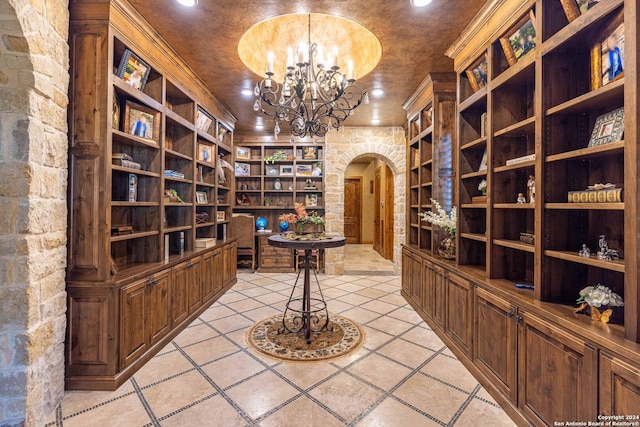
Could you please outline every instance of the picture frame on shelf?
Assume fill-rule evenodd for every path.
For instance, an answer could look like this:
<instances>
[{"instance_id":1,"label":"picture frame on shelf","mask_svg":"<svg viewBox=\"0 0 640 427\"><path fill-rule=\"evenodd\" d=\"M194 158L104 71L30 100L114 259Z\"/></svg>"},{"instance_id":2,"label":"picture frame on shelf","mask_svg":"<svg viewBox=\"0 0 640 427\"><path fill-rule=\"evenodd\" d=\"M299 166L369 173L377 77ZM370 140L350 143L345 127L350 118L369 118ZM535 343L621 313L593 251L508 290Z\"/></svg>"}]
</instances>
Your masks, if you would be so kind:
<instances>
[{"instance_id":1,"label":"picture frame on shelf","mask_svg":"<svg viewBox=\"0 0 640 427\"><path fill-rule=\"evenodd\" d=\"M117 94L114 89L113 99L112 102L113 103L112 116L112 128L118 130L120 130L120 119L121 111L120 100Z\"/></svg>"},{"instance_id":2,"label":"picture frame on shelf","mask_svg":"<svg viewBox=\"0 0 640 427\"><path fill-rule=\"evenodd\" d=\"M211 127L214 122L214 118L208 113L200 107L197 108L196 116L195 125L197 129L208 133Z\"/></svg>"},{"instance_id":3,"label":"picture frame on shelf","mask_svg":"<svg viewBox=\"0 0 640 427\"><path fill-rule=\"evenodd\" d=\"M280 175L280 169L278 166L272 165L265 165L265 175L270 176L276 176Z\"/></svg>"},{"instance_id":4,"label":"picture frame on shelf","mask_svg":"<svg viewBox=\"0 0 640 427\"><path fill-rule=\"evenodd\" d=\"M323 166L322 162L317 162L312 164L311 175L311 176L318 177L322 177L323 175Z\"/></svg>"},{"instance_id":5,"label":"picture frame on shelf","mask_svg":"<svg viewBox=\"0 0 640 427\"><path fill-rule=\"evenodd\" d=\"M157 111L148 107L130 101L126 101L124 115L124 128L126 133L146 139L152 140L157 143L160 129L160 113Z\"/></svg>"},{"instance_id":6,"label":"picture frame on shelf","mask_svg":"<svg viewBox=\"0 0 640 427\"><path fill-rule=\"evenodd\" d=\"M500 42L509 66L513 65L523 58L536 47L537 42L537 38L535 26L535 13L531 10L526 21L518 27L516 31L510 34L509 36L500 38Z\"/></svg>"},{"instance_id":7,"label":"picture frame on shelf","mask_svg":"<svg viewBox=\"0 0 640 427\"><path fill-rule=\"evenodd\" d=\"M625 43L624 32L624 23L620 23L601 43L601 69L602 87L623 77L624 75L624 47Z\"/></svg>"},{"instance_id":8,"label":"picture frame on shelf","mask_svg":"<svg viewBox=\"0 0 640 427\"><path fill-rule=\"evenodd\" d=\"M488 67L486 55L485 55L483 60L476 66L472 68L465 71L471 87L474 93L486 86L488 77Z\"/></svg>"},{"instance_id":9,"label":"picture frame on shelf","mask_svg":"<svg viewBox=\"0 0 640 427\"><path fill-rule=\"evenodd\" d=\"M213 158L213 146L212 146L205 144L198 144L198 160L204 162L212 162Z\"/></svg>"},{"instance_id":10,"label":"picture frame on shelf","mask_svg":"<svg viewBox=\"0 0 640 427\"><path fill-rule=\"evenodd\" d=\"M302 154L302 150L303 149L299 148L297 149L296 150L296 157L298 160L302 160L303 159Z\"/></svg>"},{"instance_id":11,"label":"picture frame on shelf","mask_svg":"<svg viewBox=\"0 0 640 427\"><path fill-rule=\"evenodd\" d=\"M199 204L207 204L208 202L207 193L203 191L196 191L196 203Z\"/></svg>"},{"instance_id":12,"label":"picture frame on shelf","mask_svg":"<svg viewBox=\"0 0 640 427\"><path fill-rule=\"evenodd\" d=\"M220 124L219 123L218 128L217 136L220 141L224 143L225 141L226 136L228 132L228 129L222 125Z\"/></svg>"},{"instance_id":13,"label":"picture frame on shelf","mask_svg":"<svg viewBox=\"0 0 640 427\"><path fill-rule=\"evenodd\" d=\"M241 160L249 160L251 159L251 155L250 148L244 147L236 147L236 159Z\"/></svg>"},{"instance_id":14,"label":"picture frame on shelf","mask_svg":"<svg viewBox=\"0 0 640 427\"><path fill-rule=\"evenodd\" d=\"M216 216L217 221L224 221L226 220L225 211L217 211Z\"/></svg>"},{"instance_id":15,"label":"picture frame on shelf","mask_svg":"<svg viewBox=\"0 0 640 427\"><path fill-rule=\"evenodd\" d=\"M317 147L309 146L305 146L304 148L303 146L302 159L305 160L314 160L318 159L318 151Z\"/></svg>"},{"instance_id":16,"label":"picture frame on shelf","mask_svg":"<svg viewBox=\"0 0 640 427\"><path fill-rule=\"evenodd\" d=\"M250 176L251 173L250 168L250 164L245 163L235 162L235 176L239 177L246 176Z\"/></svg>"},{"instance_id":17,"label":"picture frame on shelf","mask_svg":"<svg viewBox=\"0 0 640 427\"><path fill-rule=\"evenodd\" d=\"M142 91L145 86L152 68L143 60L129 49L125 49L117 71L117 76L122 79L131 86Z\"/></svg>"},{"instance_id":18,"label":"picture frame on shelf","mask_svg":"<svg viewBox=\"0 0 640 427\"><path fill-rule=\"evenodd\" d=\"M293 176L294 172L293 167L292 165L280 165L280 176Z\"/></svg>"},{"instance_id":19,"label":"picture frame on shelf","mask_svg":"<svg viewBox=\"0 0 640 427\"><path fill-rule=\"evenodd\" d=\"M305 195L305 206L308 207L317 207L318 205L318 195L314 193L310 194Z\"/></svg>"},{"instance_id":20,"label":"picture frame on shelf","mask_svg":"<svg viewBox=\"0 0 640 427\"><path fill-rule=\"evenodd\" d=\"M624 132L624 106L615 110L597 117L592 132L588 147L592 147L622 140Z\"/></svg>"},{"instance_id":21,"label":"picture frame on shelf","mask_svg":"<svg viewBox=\"0 0 640 427\"><path fill-rule=\"evenodd\" d=\"M312 165L296 165L296 175L301 176L312 176Z\"/></svg>"}]
</instances>

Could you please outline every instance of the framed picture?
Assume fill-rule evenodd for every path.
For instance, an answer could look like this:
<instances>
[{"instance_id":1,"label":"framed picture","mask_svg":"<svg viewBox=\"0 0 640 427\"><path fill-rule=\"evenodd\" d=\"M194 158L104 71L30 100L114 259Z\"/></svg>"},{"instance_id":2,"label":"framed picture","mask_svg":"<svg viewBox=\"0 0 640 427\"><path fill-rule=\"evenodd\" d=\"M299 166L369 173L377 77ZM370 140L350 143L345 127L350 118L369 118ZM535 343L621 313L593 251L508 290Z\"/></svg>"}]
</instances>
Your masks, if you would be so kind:
<instances>
[{"instance_id":1,"label":"framed picture","mask_svg":"<svg viewBox=\"0 0 640 427\"><path fill-rule=\"evenodd\" d=\"M318 195L316 194L307 194L305 197L305 205L308 207L317 207L318 205Z\"/></svg>"},{"instance_id":2,"label":"framed picture","mask_svg":"<svg viewBox=\"0 0 640 427\"><path fill-rule=\"evenodd\" d=\"M216 217L218 221L225 221L225 211L217 211L217 213Z\"/></svg>"},{"instance_id":3,"label":"framed picture","mask_svg":"<svg viewBox=\"0 0 640 427\"><path fill-rule=\"evenodd\" d=\"M588 146L591 147L605 144L621 140L624 133L624 108L622 107L611 112L599 116L596 120Z\"/></svg>"},{"instance_id":4,"label":"framed picture","mask_svg":"<svg viewBox=\"0 0 640 427\"><path fill-rule=\"evenodd\" d=\"M321 177L323 174L323 166L322 162L317 162L312 164L312 168L311 173L312 176Z\"/></svg>"},{"instance_id":5,"label":"framed picture","mask_svg":"<svg viewBox=\"0 0 640 427\"><path fill-rule=\"evenodd\" d=\"M228 128L227 130L223 125L219 124L218 133L218 139L223 143L228 132Z\"/></svg>"},{"instance_id":6,"label":"framed picture","mask_svg":"<svg viewBox=\"0 0 640 427\"><path fill-rule=\"evenodd\" d=\"M476 92L487 84L488 67L487 62L486 56L478 65L473 68L465 71L467 76L473 92Z\"/></svg>"},{"instance_id":7,"label":"framed picture","mask_svg":"<svg viewBox=\"0 0 640 427\"><path fill-rule=\"evenodd\" d=\"M311 176L312 174L312 166L310 165L297 165L296 168L296 175L301 176Z\"/></svg>"},{"instance_id":8,"label":"framed picture","mask_svg":"<svg viewBox=\"0 0 640 427\"><path fill-rule=\"evenodd\" d=\"M149 76L151 68L148 64L130 50L129 49L125 49L118 68L117 76L123 79L128 84L136 89L143 90Z\"/></svg>"},{"instance_id":9,"label":"framed picture","mask_svg":"<svg viewBox=\"0 0 640 427\"><path fill-rule=\"evenodd\" d=\"M244 163L235 162L235 176L250 176L250 164Z\"/></svg>"},{"instance_id":10,"label":"framed picture","mask_svg":"<svg viewBox=\"0 0 640 427\"><path fill-rule=\"evenodd\" d=\"M535 14L530 10L528 18L517 30L507 37L500 38L500 42L509 65L513 65L535 48L537 42L535 26Z\"/></svg>"},{"instance_id":11,"label":"framed picture","mask_svg":"<svg viewBox=\"0 0 640 427\"><path fill-rule=\"evenodd\" d=\"M265 174L269 176L276 176L280 175L280 169L278 166L270 165L266 165L265 168Z\"/></svg>"},{"instance_id":12,"label":"framed picture","mask_svg":"<svg viewBox=\"0 0 640 427\"><path fill-rule=\"evenodd\" d=\"M300 160L302 160L302 149L300 148L298 149L296 149L296 158Z\"/></svg>"},{"instance_id":13,"label":"framed picture","mask_svg":"<svg viewBox=\"0 0 640 427\"><path fill-rule=\"evenodd\" d=\"M120 115L121 111L120 100L116 92L114 90L113 99L112 124L112 128L118 130L120 130Z\"/></svg>"},{"instance_id":14,"label":"framed picture","mask_svg":"<svg viewBox=\"0 0 640 427\"><path fill-rule=\"evenodd\" d=\"M126 101L124 116L124 128L126 132L132 135L158 142L160 123L160 113L157 111L142 105L137 104L130 101Z\"/></svg>"},{"instance_id":15,"label":"framed picture","mask_svg":"<svg viewBox=\"0 0 640 427\"><path fill-rule=\"evenodd\" d=\"M283 176L292 176L293 174L293 166L291 165L281 165L280 168L280 175Z\"/></svg>"},{"instance_id":16,"label":"framed picture","mask_svg":"<svg viewBox=\"0 0 640 427\"><path fill-rule=\"evenodd\" d=\"M318 158L318 152L317 147L309 146L305 147L303 147L302 158L302 159L307 160L314 160Z\"/></svg>"},{"instance_id":17,"label":"framed picture","mask_svg":"<svg viewBox=\"0 0 640 427\"><path fill-rule=\"evenodd\" d=\"M602 84L603 86L624 76L624 47L625 43L624 34L624 23L621 23L612 33L607 36L605 40L601 44L601 66Z\"/></svg>"},{"instance_id":18,"label":"framed picture","mask_svg":"<svg viewBox=\"0 0 640 427\"><path fill-rule=\"evenodd\" d=\"M250 151L250 149L246 147L236 147L236 159L243 160L250 160L251 156Z\"/></svg>"},{"instance_id":19,"label":"framed picture","mask_svg":"<svg viewBox=\"0 0 640 427\"><path fill-rule=\"evenodd\" d=\"M202 130L200 131L208 132L214 121L213 117L206 112L202 108L198 107L196 115L195 125L197 129Z\"/></svg>"},{"instance_id":20,"label":"framed picture","mask_svg":"<svg viewBox=\"0 0 640 427\"><path fill-rule=\"evenodd\" d=\"M206 204L208 203L207 194L206 192L198 191L196 191L196 203L199 204Z\"/></svg>"},{"instance_id":21,"label":"framed picture","mask_svg":"<svg viewBox=\"0 0 640 427\"><path fill-rule=\"evenodd\" d=\"M208 162L212 162L213 160L213 146L208 145L204 144L198 144L198 159L199 161Z\"/></svg>"}]
</instances>

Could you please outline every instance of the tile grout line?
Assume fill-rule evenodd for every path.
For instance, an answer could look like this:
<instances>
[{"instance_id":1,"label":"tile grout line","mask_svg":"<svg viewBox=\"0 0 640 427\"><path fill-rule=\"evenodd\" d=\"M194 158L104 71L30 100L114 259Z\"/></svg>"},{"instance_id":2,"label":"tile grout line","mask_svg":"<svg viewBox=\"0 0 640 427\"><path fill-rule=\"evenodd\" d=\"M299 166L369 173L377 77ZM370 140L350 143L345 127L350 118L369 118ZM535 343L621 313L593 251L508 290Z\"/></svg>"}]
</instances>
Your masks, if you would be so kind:
<instances>
[{"instance_id":1,"label":"tile grout line","mask_svg":"<svg viewBox=\"0 0 640 427\"><path fill-rule=\"evenodd\" d=\"M152 410L148 402L144 396L143 393L134 377L131 377L129 380L134 388L135 392L137 396L140 400L147 414L151 420L151 424L155 427L161 427L160 423Z\"/></svg>"}]
</instances>

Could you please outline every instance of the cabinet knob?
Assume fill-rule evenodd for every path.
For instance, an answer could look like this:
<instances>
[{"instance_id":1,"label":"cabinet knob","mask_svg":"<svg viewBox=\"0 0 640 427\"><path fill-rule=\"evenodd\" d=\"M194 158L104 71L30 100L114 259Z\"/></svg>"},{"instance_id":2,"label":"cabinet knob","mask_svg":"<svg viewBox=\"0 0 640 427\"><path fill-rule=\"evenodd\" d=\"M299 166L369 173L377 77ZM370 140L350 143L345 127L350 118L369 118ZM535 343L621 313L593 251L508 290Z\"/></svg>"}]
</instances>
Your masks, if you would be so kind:
<instances>
[{"instance_id":1,"label":"cabinet knob","mask_svg":"<svg viewBox=\"0 0 640 427\"><path fill-rule=\"evenodd\" d=\"M158 281L155 279L149 279L147 283L147 284L148 287L152 287L156 285L157 285Z\"/></svg>"},{"instance_id":2,"label":"cabinet knob","mask_svg":"<svg viewBox=\"0 0 640 427\"><path fill-rule=\"evenodd\" d=\"M513 318L513 317L515 313L514 314L513 310L509 310L511 311L507 312L507 317L512 318Z\"/></svg>"},{"instance_id":3,"label":"cabinet knob","mask_svg":"<svg viewBox=\"0 0 640 427\"><path fill-rule=\"evenodd\" d=\"M189 268L189 269L193 267L194 265L194 264L190 262L187 264L187 268Z\"/></svg>"},{"instance_id":4,"label":"cabinet knob","mask_svg":"<svg viewBox=\"0 0 640 427\"><path fill-rule=\"evenodd\" d=\"M522 323L523 319L522 316L518 315L517 317L516 315L516 319L517 323Z\"/></svg>"}]
</instances>

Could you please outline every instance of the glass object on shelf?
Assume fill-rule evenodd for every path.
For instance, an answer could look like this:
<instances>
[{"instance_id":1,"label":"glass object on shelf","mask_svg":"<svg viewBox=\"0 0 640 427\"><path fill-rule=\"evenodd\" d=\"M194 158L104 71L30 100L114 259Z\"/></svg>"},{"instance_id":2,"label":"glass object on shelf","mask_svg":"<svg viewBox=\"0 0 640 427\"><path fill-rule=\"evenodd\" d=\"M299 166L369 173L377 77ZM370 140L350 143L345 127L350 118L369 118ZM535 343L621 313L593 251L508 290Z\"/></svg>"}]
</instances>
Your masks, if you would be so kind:
<instances>
[{"instance_id":1,"label":"glass object on shelf","mask_svg":"<svg viewBox=\"0 0 640 427\"><path fill-rule=\"evenodd\" d=\"M282 233L287 232L287 231L289 227L289 223L285 221L281 221L279 224L280 230Z\"/></svg>"},{"instance_id":2,"label":"glass object on shelf","mask_svg":"<svg viewBox=\"0 0 640 427\"><path fill-rule=\"evenodd\" d=\"M450 260L454 260L456 257L455 238L449 236L441 241L438 247L438 253L442 258Z\"/></svg>"},{"instance_id":3,"label":"glass object on shelf","mask_svg":"<svg viewBox=\"0 0 640 427\"><path fill-rule=\"evenodd\" d=\"M256 225L259 230L264 230L267 226L267 220L263 217L258 217L256 220Z\"/></svg>"},{"instance_id":4,"label":"glass object on shelf","mask_svg":"<svg viewBox=\"0 0 640 427\"><path fill-rule=\"evenodd\" d=\"M274 190L278 190L276 191L282 190L282 184L280 180L281 179L276 179L274 183Z\"/></svg>"}]
</instances>

